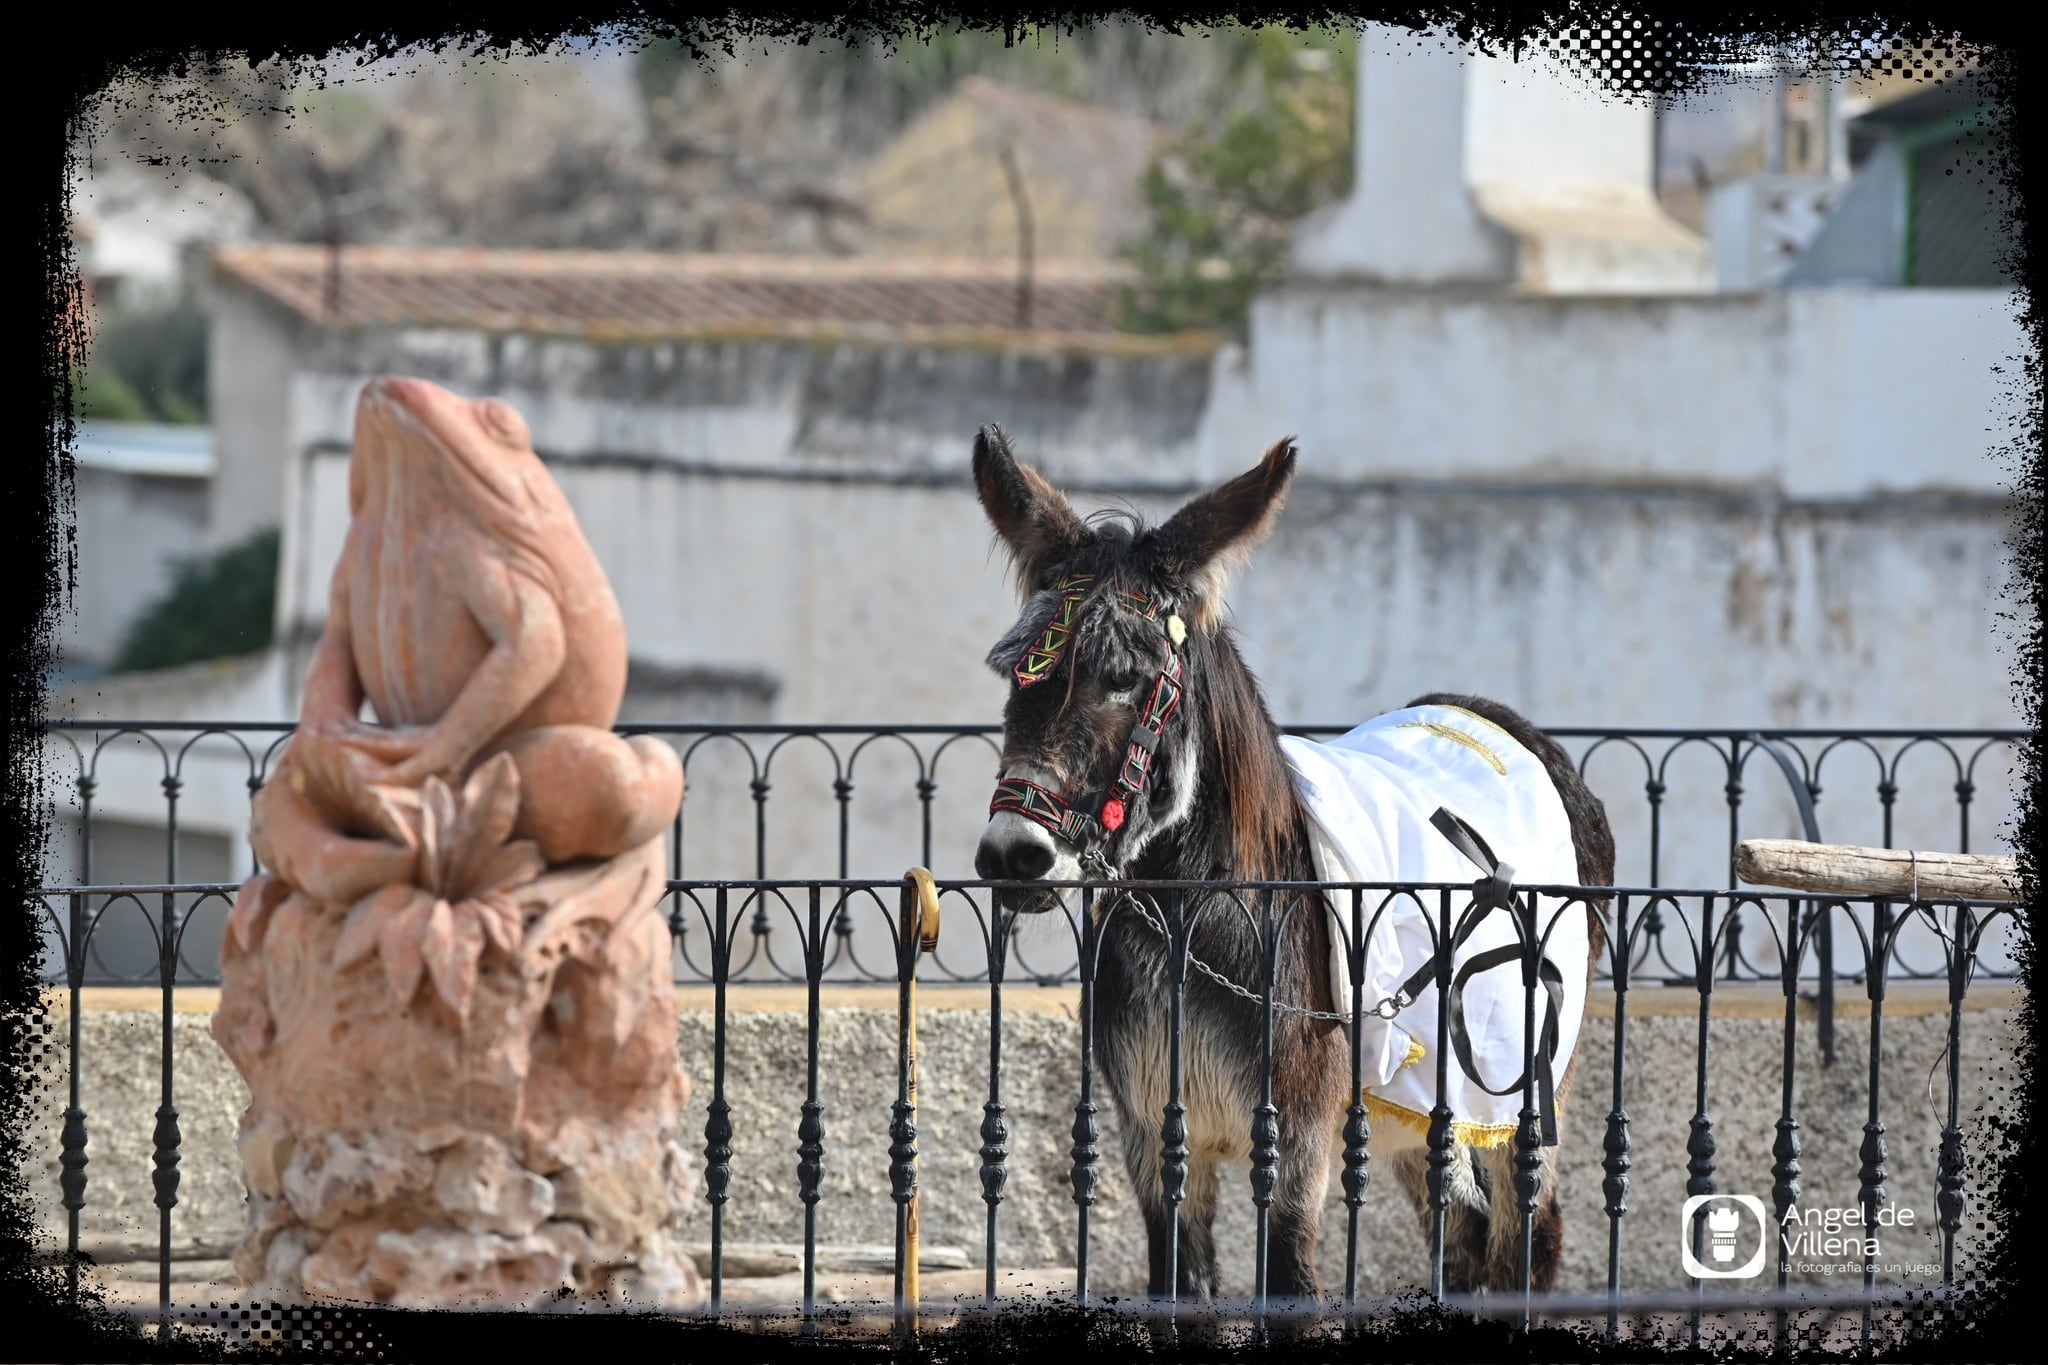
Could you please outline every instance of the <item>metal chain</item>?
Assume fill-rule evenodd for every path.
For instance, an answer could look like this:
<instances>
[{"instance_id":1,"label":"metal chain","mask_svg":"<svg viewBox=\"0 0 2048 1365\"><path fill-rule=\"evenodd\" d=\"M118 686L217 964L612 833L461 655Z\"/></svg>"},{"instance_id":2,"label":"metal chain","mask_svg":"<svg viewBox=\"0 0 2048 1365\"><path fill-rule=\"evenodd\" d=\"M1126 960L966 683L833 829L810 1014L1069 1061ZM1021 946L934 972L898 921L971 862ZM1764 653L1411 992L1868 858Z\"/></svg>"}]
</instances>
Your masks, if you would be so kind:
<instances>
[{"instance_id":1,"label":"metal chain","mask_svg":"<svg viewBox=\"0 0 2048 1365\"><path fill-rule=\"evenodd\" d=\"M1220 986L1253 1003L1265 1005L1265 997L1234 982L1196 956L1190 947L1186 952L1189 963ZM1413 1001L1402 991L1387 997L1365 1013L1389 1021ZM1274 1000L1273 1006L1282 1011L1310 1018L1348 1023L1353 1016L1343 1013L1315 1011ZM1123 900L1132 905L1149 925L1170 943L1171 939L1163 924L1151 914L1135 894L1126 891L1121 893ZM1082 858L1084 864L1093 863L1096 870L1109 880L1117 880L1121 875L1098 854L1092 852Z\"/></svg>"}]
</instances>

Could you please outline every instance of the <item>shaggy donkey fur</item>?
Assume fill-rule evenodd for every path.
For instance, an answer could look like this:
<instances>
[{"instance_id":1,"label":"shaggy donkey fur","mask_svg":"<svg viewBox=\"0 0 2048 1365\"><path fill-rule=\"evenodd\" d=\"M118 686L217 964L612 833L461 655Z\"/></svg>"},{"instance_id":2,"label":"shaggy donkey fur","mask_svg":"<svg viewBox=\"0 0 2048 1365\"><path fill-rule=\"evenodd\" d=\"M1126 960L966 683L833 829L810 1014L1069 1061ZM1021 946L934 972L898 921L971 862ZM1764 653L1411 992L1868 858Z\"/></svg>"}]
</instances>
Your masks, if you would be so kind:
<instances>
[{"instance_id":1,"label":"shaggy donkey fur","mask_svg":"<svg viewBox=\"0 0 2048 1365\"><path fill-rule=\"evenodd\" d=\"M1077 802L1105 789L1121 763L1132 725L1164 658L1166 613L1184 618L1184 696L1155 753L1150 783L1102 851L1126 878L1154 880L1317 880L1303 812L1264 699L1220 614L1224 581L1272 526L1297 463L1291 439L1273 445L1254 469L1195 498L1155 529L1125 515L1085 522L1044 476L1016 461L1001 430L983 428L971 461L980 501L1012 559L1026 609L988 659L1004 677L1050 617L1067 574L1094 574L1089 596L1057 674L1038 687L1013 687L1004 713L1003 776L1025 778ZM1150 1293L1167 1294L1169 1219L1178 1219L1177 1294L1208 1298L1218 1291L1213 1229L1220 1161L1247 1158L1260 1091L1263 1010L1193 970L1186 974L1182 1060L1187 1154L1184 1198L1175 1214L1161 1192L1161 1115L1168 1101L1170 966L1162 934L1125 904L1105 914L1094 996L1101 1075L1119 1115L1126 1166L1143 1205L1150 1251ZM1274 1097L1279 1123L1268 1290L1278 1296L1317 1296L1316 1241L1329 1175L1350 1104L1348 1030L1336 1022L1274 1012ZM1513 1186L1512 1147L1459 1147L1446 1174L1445 1286L1453 1292L1519 1287L1521 1218ZM1502 727L1542 760L1569 813L1581 885L1612 885L1614 845L1604 811L1558 745L1509 708L1482 698L1434 693L1409 703L1460 706ZM1275 999L1309 1010L1331 1011L1328 964L1332 936L1318 902L1274 906L1282 931ZM988 880L1077 879L1080 851L1008 811L991 818L976 859ZM1263 980L1257 930L1225 900L1197 910L1191 953L1240 985ZM1548 1289L1558 1270L1562 1231L1553 1152L1544 1151L1533 1231L1533 1287ZM1429 1228L1426 1150L1411 1147L1393 1157L1396 1178ZM1140 591L1161 606L1156 620L1114 605L1115 588ZM1604 944L1603 904L1590 904L1588 979ZM1004 893L1013 911L1050 909L1048 894ZM1565 1067L1556 1093L1560 1115L1573 1086L1576 1058Z\"/></svg>"}]
</instances>

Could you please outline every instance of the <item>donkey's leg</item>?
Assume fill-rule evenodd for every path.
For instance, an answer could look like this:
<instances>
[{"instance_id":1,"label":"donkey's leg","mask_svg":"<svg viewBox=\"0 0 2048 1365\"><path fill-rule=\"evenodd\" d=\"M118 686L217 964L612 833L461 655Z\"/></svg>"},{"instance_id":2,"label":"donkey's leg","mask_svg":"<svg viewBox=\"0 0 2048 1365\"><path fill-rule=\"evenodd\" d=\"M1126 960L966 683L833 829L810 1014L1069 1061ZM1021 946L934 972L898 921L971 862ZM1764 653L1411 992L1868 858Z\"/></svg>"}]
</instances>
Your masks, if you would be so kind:
<instances>
[{"instance_id":1,"label":"donkey's leg","mask_svg":"<svg viewBox=\"0 0 2048 1365\"><path fill-rule=\"evenodd\" d=\"M1219 1293L1220 1283L1213 1228L1220 1182L1219 1164L1214 1154L1198 1150L1191 1154L1188 1165L1188 1180L1179 1213L1179 1235L1177 1275L1178 1291L1182 1298L1212 1299Z\"/></svg>"},{"instance_id":2,"label":"donkey's leg","mask_svg":"<svg viewBox=\"0 0 2048 1365\"><path fill-rule=\"evenodd\" d=\"M1521 1291L1522 1208L1514 1186L1515 1150L1512 1142L1484 1150L1480 1155L1490 1185L1492 1210L1490 1233L1487 1241L1484 1283L1487 1289L1500 1292ZM1531 1286L1540 1292L1553 1286L1561 1257L1562 1211L1558 1196L1556 1149L1539 1149L1538 1185L1531 1226Z\"/></svg>"},{"instance_id":3,"label":"donkey's leg","mask_svg":"<svg viewBox=\"0 0 2048 1365\"><path fill-rule=\"evenodd\" d=\"M1556 1183L1553 1179L1540 1199L1533 1230L1532 1267L1532 1288L1539 1292L1547 1292L1554 1288L1562 1260L1564 1217Z\"/></svg>"},{"instance_id":4,"label":"donkey's leg","mask_svg":"<svg viewBox=\"0 0 2048 1365\"><path fill-rule=\"evenodd\" d=\"M1487 1172L1470 1147L1459 1143L1451 1148L1451 1162L1445 1169L1444 1286L1447 1293L1472 1293L1485 1284L1492 1205ZM1417 1215L1427 1246L1433 1233L1433 1210L1429 1202L1427 1148L1404 1148L1392 1158L1395 1178L1408 1196Z\"/></svg>"},{"instance_id":5,"label":"donkey's leg","mask_svg":"<svg viewBox=\"0 0 2048 1365\"><path fill-rule=\"evenodd\" d=\"M1125 1165L1145 1221L1148 1256L1148 1296L1164 1300L1172 1292L1182 1299L1211 1298L1217 1291L1217 1271L1213 1227L1220 1177L1214 1154L1198 1148L1191 1151L1186 1164L1187 1178L1177 1212L1168 1205L1161 1185L1162 1164L1157 1123L1147 1124L1144 1115L1120 1103ZM1174 1270L1169 1280L1168 1255L1170 1244L1174 1254Z\"/></svg>"},{"instance_id":6,"label":"donkey's leg","mask_svg":"<svg viewBox=\"0 0 2048 1365\"><path fill-rule=\"evenodd\" d=\"M1134 1150L1139 1144L1126 1144L1126 1157L1144 1217L1148 1255L1148 1296L1156 1302L1173 1297L1181 1307L1168 1340L1177 1338L1185 1344L1203 1344L1215 1341L1217 1325L1208 1313L1188 1311L1211 1303L1219 1290L1213 1226L1221 1175L1214 1155L1198 1150L1190 1153L1184 1197L1176 1213L1165 1200L1159 1183L1161 1164L1156 1141L1146 1151ZM1168 1268L1169 1247L1174 1252L1172 1273Z\"/></svg>"},{"instance_id":7,"label":"donkey's leg","mask_svg":"<svg viewBox=\"0 0 2048 1365\"><path fill-rule=\"evenodd\" d=\"M1287 1343L1315 1330L1321 1291L1316 1255L1338 1120L1334 1114L1309 1114L1300 1122L1282 1127L1278 1149L1273 1203L1269 1212L1267 1290L1274 1315L1267 1324L1274 1343Z\"/></svg>"},{"instance_id":8,"label":"donkey's leg","mask_svg":"<svg viewBox=\"0 0 2048 1365\"><path fill-rule=\"evenodd\" d=\"M1336 1119L1329 1115L1311 1115L1303 1122L1282 1129L1276 1172L1275 1196L1269 1219L1268 1291L1272 1296L1312 1298L1321 1294L1316 1258L1321 1218L1328 1190L1329 1170L1336 1133Z\"/></svg>"},{"instance_id":9,"label":"donkey's leg","mask_svg":"<svg viewBox=\"0 0 2048 1365\"><path fill-rule=\"evenodd\" d=\"M1147 1296L1158 1300L1168 1295L1167 1260L1168 1242L1172 1232L1172 1214L1161 1190L1159 1154L1155 1128L1146 1126L1144 1117L1118 1095L1125 1167L1144 1221L1147 1247Z\"/></svg>"}]
</instances>

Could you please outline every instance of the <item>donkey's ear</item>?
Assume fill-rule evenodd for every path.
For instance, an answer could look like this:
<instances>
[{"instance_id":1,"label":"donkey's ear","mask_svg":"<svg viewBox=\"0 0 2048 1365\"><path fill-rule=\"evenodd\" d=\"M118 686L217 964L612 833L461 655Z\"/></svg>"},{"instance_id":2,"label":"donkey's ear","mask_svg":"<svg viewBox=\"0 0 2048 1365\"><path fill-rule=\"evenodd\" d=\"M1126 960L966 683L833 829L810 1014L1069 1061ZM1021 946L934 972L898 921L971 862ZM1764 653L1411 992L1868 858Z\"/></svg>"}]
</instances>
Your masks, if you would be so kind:
<instances>
[{"instance_id":1,"label":"donkey's ear","mask_svg":"<svg viewBox=\"0 0 2048 1365\"><path fill-rule=\"evenodd\" d=\"M972 470L979 498L990 521L1011 552L1018 582L1027 595L1041 586L1039 579L1047 569L1070 560L1093 540L1093 535L1064 495L1035 470L1016 461L1001 427L992 424L982 427L973 447Z\"/></svg>"},{"instance_id":2,"label":"donkey's ear","mask_svg":"<svg viewBox=\"0 0 2048 1365\"><path fill-rule=\"evenodd\" d=\"M1228 575L1244 564L1253 548L1267 535L1281 508L1296 467L1297 455L1291 435L1272 445L1253 469L1191 500L1148 537L1152 566L1162 581L1186 595L1185 607L1192 623L1205 629L1213 625Z\"/></svg>"}]
</instances>

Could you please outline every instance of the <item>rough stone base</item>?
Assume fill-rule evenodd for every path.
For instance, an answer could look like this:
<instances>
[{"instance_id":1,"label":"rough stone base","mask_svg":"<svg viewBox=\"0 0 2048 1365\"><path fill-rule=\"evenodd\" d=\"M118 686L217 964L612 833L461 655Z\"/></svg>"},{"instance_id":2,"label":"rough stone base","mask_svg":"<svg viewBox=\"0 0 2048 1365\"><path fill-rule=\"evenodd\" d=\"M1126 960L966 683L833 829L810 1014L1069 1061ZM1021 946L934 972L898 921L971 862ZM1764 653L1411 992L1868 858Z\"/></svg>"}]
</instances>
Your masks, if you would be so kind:
<instances>
[{"instance_id":1,"label":"rough stone base","mask_svg":"<svg viewBox=\"0 0 2048 1365\"><path fill-rule=\"evenodd\" d=\"M246 1283L284 1301L310 1297L426 1307L464 1304L531 1305L560 1294L686 1308L700 1296L695 1270L671 1243L697 1184L683 1126L690 1089L675 1046L667 928L658 910L660 842L608 862L549 874L509 892L505 913L524 938L480 951L468 989L450 998L443 973L414 971L408 989L394 987L389 952L350 958L345 949L358 915L379 914L403 928L402 915L367 900L345 915L295 897L281 903L245 942L230 934L213 1034L251 1087L235 1140L250 1203L233 1267ZM439 917L450 907L419 901Z\"/></svg>"}]
</instances>

